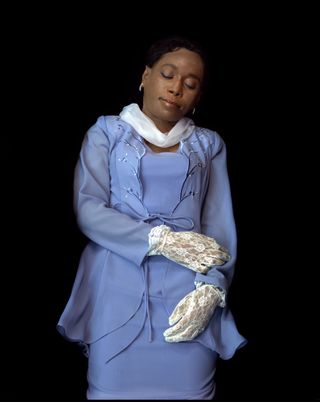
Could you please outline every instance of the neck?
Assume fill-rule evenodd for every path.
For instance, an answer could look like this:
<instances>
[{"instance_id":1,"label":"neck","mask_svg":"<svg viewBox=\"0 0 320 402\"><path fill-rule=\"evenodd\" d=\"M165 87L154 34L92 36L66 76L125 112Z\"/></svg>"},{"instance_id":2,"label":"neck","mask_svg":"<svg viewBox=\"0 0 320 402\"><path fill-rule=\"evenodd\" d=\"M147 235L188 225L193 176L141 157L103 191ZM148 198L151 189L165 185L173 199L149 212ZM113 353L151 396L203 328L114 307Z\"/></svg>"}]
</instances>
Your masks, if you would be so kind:
<instances>
[{"instance_id":1,"label":"neck","mask_svg":"<svg viewBox=\"0 0 320 402\"><path fill-rule=\"evenodd\" d=\"M146 110L147 109L143 108L142 111L145 115L151 119L159 131L160 131L164 134L168 133L174 126L177 123L175 122L165 121L157 118Z\"/></svg>"},{"instance_id":2,"label":"neck","mask_svg":"<svg viewBox=\"0 0 320 402\"><path fill-rule=\"evenodd\" d=\"M152 151L156 153L167 152L177 152L177 151L179 147L179 143L169 147L163 148L153 144L146 140L144 140L146 144Z\"/></svg>"}]
</instances>

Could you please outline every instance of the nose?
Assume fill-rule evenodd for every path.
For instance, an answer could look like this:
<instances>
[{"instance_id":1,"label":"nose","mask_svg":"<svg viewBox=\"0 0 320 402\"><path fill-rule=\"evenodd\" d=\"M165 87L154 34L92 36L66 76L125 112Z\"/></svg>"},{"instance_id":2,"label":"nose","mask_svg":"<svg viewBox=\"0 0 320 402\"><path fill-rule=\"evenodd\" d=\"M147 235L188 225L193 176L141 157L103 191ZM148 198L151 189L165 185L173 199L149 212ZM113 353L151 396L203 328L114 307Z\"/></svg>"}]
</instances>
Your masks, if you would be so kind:
<instances>
[{"instance_id":1,"label":"nose","mask_svg":"<svg viewBox=\"0 0 320 402\"><path fill-rule=\"evenodd\" d=\"M171 84L170 89L169 87L169 92L175 96L180 96L182 93L182 85L180 80L174 80Z\"/></svg>"}]
</instances>

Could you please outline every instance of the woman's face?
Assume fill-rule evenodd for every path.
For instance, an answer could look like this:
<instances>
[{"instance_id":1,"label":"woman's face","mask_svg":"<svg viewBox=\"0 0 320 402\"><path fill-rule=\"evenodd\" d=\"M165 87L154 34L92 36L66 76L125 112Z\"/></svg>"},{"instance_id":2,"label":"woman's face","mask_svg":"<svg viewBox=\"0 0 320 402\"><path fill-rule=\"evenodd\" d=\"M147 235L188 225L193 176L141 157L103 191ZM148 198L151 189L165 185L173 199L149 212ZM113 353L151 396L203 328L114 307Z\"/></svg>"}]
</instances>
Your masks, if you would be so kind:
<instances>
[{"instance_id":1,"label":"woman's face","mask_svg":"<svg viewBox=\"0 0 320 402\"><path fill-rule=\"evenodd\" d=\"M144 89L143 106L143 111L155 124L160 131L165 132L169 131L181 117L194 108L199 99L204 72L204 66L201 57L196 53L183 48L176 51L164 54L153 66L152 68L146 67L142 77L142 81Z\"/></svg>"}]
</instances>

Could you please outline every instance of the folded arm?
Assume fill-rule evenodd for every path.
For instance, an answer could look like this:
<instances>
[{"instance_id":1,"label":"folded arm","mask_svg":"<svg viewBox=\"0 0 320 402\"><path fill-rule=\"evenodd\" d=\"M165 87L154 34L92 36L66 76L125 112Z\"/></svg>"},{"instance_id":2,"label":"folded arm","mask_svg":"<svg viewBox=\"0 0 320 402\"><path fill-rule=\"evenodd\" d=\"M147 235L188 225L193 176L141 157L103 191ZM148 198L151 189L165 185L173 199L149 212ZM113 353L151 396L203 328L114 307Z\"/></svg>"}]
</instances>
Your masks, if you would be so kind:
<instances>
[{"instance_id":1,"label":"folded arm","mask_svg":"<svg viewBox=\"0 0 320 402\"><path fill-rule=\"evenodd\" d=\"M101 120L93 126L88 131L81 148L80 155L75 171L74 188L74 207L78 224L80 229L89 239L103 247L132 261L139 266L145 257L149 248L148 235L153 226L149 224L141 221L137 221L125 214L119 212L110 206L110 172L109 149L112 144L112 139L106 128Z\"/></svg>"}]
</instances>

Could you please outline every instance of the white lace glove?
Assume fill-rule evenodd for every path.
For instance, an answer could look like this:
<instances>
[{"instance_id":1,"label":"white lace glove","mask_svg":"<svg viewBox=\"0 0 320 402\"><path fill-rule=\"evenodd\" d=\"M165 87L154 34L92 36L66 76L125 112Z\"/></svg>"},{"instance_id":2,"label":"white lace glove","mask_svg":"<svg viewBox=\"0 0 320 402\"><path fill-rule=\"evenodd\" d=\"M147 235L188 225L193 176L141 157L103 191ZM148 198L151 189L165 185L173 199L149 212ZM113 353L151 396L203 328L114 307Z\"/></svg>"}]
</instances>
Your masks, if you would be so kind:
<instances>
[{"instance_id":1,"label":"white lace glove","mask_svg":"<svg viewBox=\"0 0 320 402\"><path fill-rule=\"evenodd\" d=\"M169 324L173 326L165 330L163 334L167 342L175 342L188 341L192 340L200 334L207 326L213 314L216 307L220 304L221 300L220 291L210 284L204 284L200 281L196 289L187 294L177 305L169 318Z\"/></svg>"},{"instance_id":2,"label":"white lace glove","mask_svg":"<svg viewBox=\"0 0 320 402\"><path fill-rule=\"evenodd\" d=\"M175 232L171 230L171 228L165 225L161 225L152 228L149 234L149 244L150 246L148 255L162 255L171 260L196 272L204 274L214 265L222 265L231 258L226 249L218 244L215 239L199 233L189 231L185 232Z\"/></svg>"}]
</instances>

